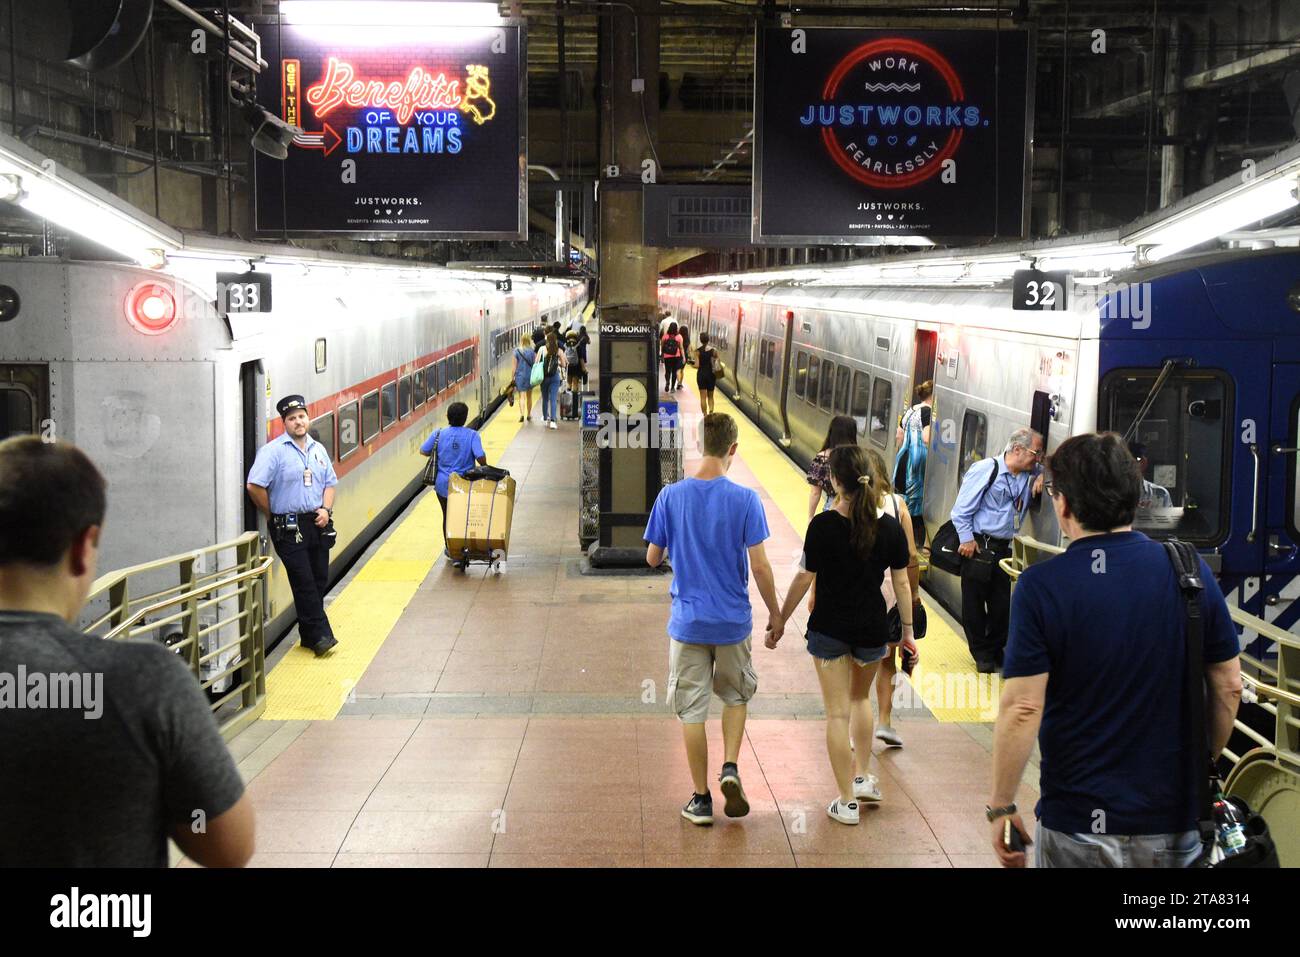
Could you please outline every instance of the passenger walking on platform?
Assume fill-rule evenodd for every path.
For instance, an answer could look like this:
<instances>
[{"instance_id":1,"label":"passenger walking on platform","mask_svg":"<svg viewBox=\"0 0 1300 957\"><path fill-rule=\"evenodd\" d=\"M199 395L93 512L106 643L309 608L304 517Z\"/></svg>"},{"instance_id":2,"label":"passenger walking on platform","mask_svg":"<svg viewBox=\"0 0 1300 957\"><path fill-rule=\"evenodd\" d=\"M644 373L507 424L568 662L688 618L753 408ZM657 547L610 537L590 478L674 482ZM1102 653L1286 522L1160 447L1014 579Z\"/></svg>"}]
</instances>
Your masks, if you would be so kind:
<instances>
[{"instance_id":1,"label":"passenger walking on platform","mask_svg":"<svg viewBox=\"0 0 1300 957\"><path fill-rule=\"evenodd\" d=\"M310 418L303 395L289 395L276 404L284 425L284 432L259 449L245 485L253 504L267 517L269 535L284 566L294 597L301 645L321 657L338 645L323 605L328 586L329 552L337 538L332 520L337 475L325 447L308 436Z\"/></svg>"},{"instance_id":2,"label":"passenger walking on platform","mask_svg":"<svg viewBox=\"0 0 1300 957\"><path fill-rule=\"evenodd\" d=\"M828 816L850 826L859 823L859 801L877 802L883 799L876 778L869 772L873 726L870 697L880 661L889 653L889 628L882 583L888 575L902 611L902 640L912 644L911 592L908 578L909 548L904 528L893 515L878 515L878 493L866 451L856 445L839 445L832 450L827 461L836 496L834 508L813 516L806 533L802 561L781 608L781 622L788 621L815 581L818 595L807 624L807 650L815 660L827 717L826 742L839 796L828 806ZM775 648L780 638L779 630L767 639L767 647ZM850 747L850 734L859 747Z\"/></svg>"},{"instance_id":3,"label":"passenger walking on platform","mask_svg":"<svg viewBox=\"0 0 1300 957\"><path fill-rule=\"evenodd\" d=\"M533 387L531 383L532 367L537 358L534 349L528 347L525 340L513 353L514 365L512 374L517 396L520 402L520 422L531 421L531 416L533 405Z\"/></svg>"},{"instance_id":4,"label":"passenger walking on platform","mask_svg":"<svg viewBox=\"0 0 1300 957\"><path fill-rule=\"evenodd\" d=\"M582 370L581 375L581 384L584 391L588 386L589 376L587 362L588 364L588 349L591 339L586 329L585 325L580 325L579 330L578 347L581 366Z\"/></svg>"},{"instance_id":5,"label":"passenger walking on platform","mask_svg":"<svg viewBox=\"0 0 1300 957\"><path fill-rule=\"evenodd\" d=\"M892 726L892 698L897 679L896 653L901 654L904 671L909 675L920 658L915 639L923 636L924 611L919 586L919 562L916 541L913 536L912 524L905 500L893 492L884 458L878 451L869 447L866 451L872 475L872 487L876 494L877 516L887 515L898 521L907 539L908 557L907 574L912 607L913 635L911 641L905 638L901 629L902 612L898 605L891 575L884 575L881 588L884 597L889 625L890 641L877 673L876 694L879 719L876 724L875 738L891 748L902 748L902 738Z\"/></svg>"},{"instance_id":6,"label":"passenger walking on platform","mask_svg":"<svg viewBox=\"0 0 1300 957\"><path fill-rule=\"evenodd\" d=\"M678 330L681 341L682 349L682 359L683 365L691 364L690 341L690 332L687 326L680 324Z\"/></svg>"},{"instance_id":7,"label":"passenger walking on platform","mask_svg":"<svg viewBox=\"0 0 1300 957\"><path fill-rule=\"evenodd\" d=\"M648 565L658 567L668 555L672 566L668 699L680 721L695 793L680 813L693 824L706 825L713 822L712 798L708 783L708 750L706 726L712 689L723 700L722 726L725 752L720 779L727 817L741 817L749 812L737 765L744 734L747 705L758 687L752 663L752 614L747 581L751 572L769 613L768 632L779 639L783 629L774 577L762 543L770 536L765 514L757 493L725 477L737 450L737 425L729 415L717 413L705 416L702 423L702 461L695 475L663 488L655 501L645 533Z\"/></svg>"},{"instance_id":8,"label":"passenger walking on platform","mask_svg":"<svg viewBox=\"0 0 1300 957\"><path fill-rule=\"evenodd\" d=\"M896 433L897 453L894 464L892 485L898 491L904 493L913 526L913 537L919 547L925 540L925 528L923 518L923 493L927 456L931 438L933 381L926 381L917 386L915 391L916 403L901 416Z\"/></svg>"},{"instance_id":9,"label":"passenger walking on platform","mask_svg":"<svg viewBox=\"0 0 1300 957\"><path fill-rule=\"evenodd\" d=\"M993 673L1001 666L1007 633L1010 598L1010 581L997 563L1010 554L1011 540L1021 526L1033 497L1039 495L1043 482L1040 463L1043 453L1043 437L1036 431L1026 428L1013 432L1001 456L991 458L968 467L950 515L960 543L958 550L961 556L962 622L972 657L980 673Z\"/></svg>"},{"instance_id":10,"label":"passenger walking on platform","mask_svg":"<svg viewBox=\"0 0 1300 957\"><path fill-rule=\"evenodd\" d=\"M672 322L660 342L661 357L664 365L665 381L665 391L670 392L679 388L682 363L682 342L676 322Z\"/></svg>"},{"instance_id":11,"label":"passenger walking on platform","mask_svg":"<svg viewBox=\"0 0 1300 957\"><path fill-rule=\"evenodd\" d=\"M716 387L716 368L717 354L716 350L710 343L709 335L701 332L699 348L697 350L698 367L696 381L700 396L701 410L705 415L714 412L714 391Z\"/></svg>"},{"instance_id":12,"label":"passenger walking on platform","mask_svg":"<svg viewBox=\"0 0 1300 957\"><path fill-rule=\"evenodd\" d=\"M102 640L75 627L95 578L106 509L106 481L87 457L75 447L27 436L0 442L0 672L23 702L1 694L0 753L4 776L0 792L0 868L167 867L169 836L189 859L205 866L240 867L248 862L254 847L254 811L206 699L185 658L152 641Z\"/></svg>"},{"instance_id":13,"label":"passenger walking on platform","mask_svg":"<svg viewBox=\"0 0 1300 957\"><path fill-rule=\"evenodd\" d=\"M435 484L435 492L442 510L444 539L446 534L448 484L451 475L464 473L473 467L476 462L480 465L487 464L480 434L475 430L464 426L468 416L468 405L459 401L451 404L447 411L448 426L433 431L420 447L420 453L427 457L436 454L437 468Z\"/></svg>"},{"instance_id":14,"label":"passenger walking on platform","mask_svg":"<svg viewBox=\"0 0 1300 957\"><path fill-rule=\"evenodd\" d=\"M550 429L558 429L556 422L558 414L558 394L563 372L565 368L565 357L559 346L555 332L547 334L545 348L537 360L543 363L542 396L542 407L543 419Z\"/></svg>"},{"instance_id":15,"label":"passenger walking on platform","mask_svg":"<svg viewBox=\"0 0 1300 957\"><path fill-rule=\"evenodd\" d=\"M851 416L839 415L832 418L822 448L813 458L807 472L807 481L811 488L808 506L809 521L820 511L829 510L834 503L835 494L828 464L829 456L834 448L847 445L857 445L857 423Z\"/></svg>"},{"instance_id":16,"label":"passenger walking on platform","mask_svg":"<svg viewBox=\"0 0 1300 957\"><path fill-rule=\"evenodd\" d=\"M578 397L582 387L582 382L585 372L578 345L579 337L577 331L571 331L566 334L565 361L567 370L568 388L572 397L571 418L577 418L579 406Z\"/></svg>"},{"instance_id":17,"label":"passenger walking on platform","mask_svg":"<svg viewBox=\"0 0 1300 957\"><path fill-rule=\"evenodd\" d=\"M1194 742L1186 727L1188 646L1186 605L1174 567L1163 545L1131 528L1142 490L1141 471L1118 434L1083 434L1064 441L1050 459L1047 489L1062 532L1071 542L1063 554L1025 569L1015 587L999 714L995 728L992 794L986 809L995 853L1003 866L1025 866L1025 854L1004 844L1006 820L1029 842L1014 799L1036 737L1041 751L1036 858L1037 867L1186 867L1202 852L1198 820L1199 781L1207 774L1207 749L1216 759L1231 735L1241 693L1238 636L1219 586L1205 562L1200 560L1202 659L1190 663L1194 675L1205 677L1205 739Z\"/></svg>"}]
</instances>

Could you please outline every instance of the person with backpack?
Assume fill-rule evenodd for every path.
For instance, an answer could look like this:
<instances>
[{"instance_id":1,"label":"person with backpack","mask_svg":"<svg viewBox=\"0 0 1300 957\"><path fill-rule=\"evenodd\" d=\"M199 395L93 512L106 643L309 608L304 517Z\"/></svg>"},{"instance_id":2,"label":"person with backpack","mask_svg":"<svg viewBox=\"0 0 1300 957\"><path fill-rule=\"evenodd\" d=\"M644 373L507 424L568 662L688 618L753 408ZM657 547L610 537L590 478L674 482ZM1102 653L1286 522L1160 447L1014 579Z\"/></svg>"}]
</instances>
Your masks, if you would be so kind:
<instances>
[{"instance_id":1,"label":"person with backpack","mask_svg":"<svg viewBox=\"0 0 1300 957\"><path fill-rule=\"evenodd\" d=\"M587 388L589 375L587 366L588 358L588 347L591 341L585 325L579 326L578 347L578 353L581 366L581 384L583 389Z\"/></svg>"},{"instance_id":2,"label":"person with backpack","mask_svg":"<svg viewBox=\"0 0 1300 957\"><path fill-rule=\"evenodd\" d=\"M570 330L566 336L565 360L567 369L568 389L572 398L569 418L578 418L578 398L585 373L585 369L580 355L579 342L579 336L576 330Z\"/></svg>"},{"instance_id":3,"label":"person with backpack","mask_svg":"<svg viewBox=\"0 0 1300 957\"><path fill-rule=\"evenodd\" d=\"M913 526L913 538L919 545L925 542L925 529L922 513L922 503L927 456L931 438L933 382L928 380L915 387L916 403L901 416L896 433L897 452L893 472L893 487L904 494Z\"/></svg>"},{"instance_id":4,"label":"person with backpack","mask_svg":"<svg viewBox=\"0 0 1300 957\"><path fill-rule=\"evenodd\" d=\"M700 396L701 410L705 415L714 412L714 392L720 365L716 349L711 345L708 333L701 333L699 346L696 353L698 365L696 381Z\"/></svg>"},{"instance_id":5,"label":"person with backpack","mask_svg":"<svg viewBox=\"0 0 1300 957\"><path fill-rule=\"evenodd\" d=\"M1201 588L1191 607L1199 607L1199 640L1189 627L1189 602L1166 546L1131 528L1142 492L1142 472L1119 434L1076 435L1063 442L1049 459L1046 489L1068 546L1063 553L1024 569L1014 590L999 712L994 732L992 792L985 809L994 853L1004 867L1024 867L1026 852L1006 842L1008 823L1025 843L1035 845L1037 867L1188 867L1202 853L1200 787L1232 733L1242 691L1239 638L1221 590L1205 561L1195 556ZM1036 738L1041 752L1036 839L1031 842L1014 800Z\"/></svg>"},{"instance_id":6,"label":"person with backpack","mask_svg":"<svg viewBox=\"0 0 1300 957\"><path fill-rule=\"evenodd\" d=\"M452 474L460 474L472 468L476 462L485 466L487 462L480 434L475 429L464 427L468 417L468 405L459 401L451 404L447 411L448 425L431 433L420 447L420 453L427 457L433 456L436 462L435 492L443 513L443 529L445 538L449 480Z\"/></svg>"},{"instance_id":7,"label":"person with backpack","mask_svg":"<svg viewBox=\"0 0 1300 957\"><path fill-rule=\"evenodd\" d=\"M553 430L558 428L556 421L558 414L558 395L562 372L566 364L564 352L559 348L558 340L554 331L549 331L546 336L544 349L538 359L542 364L543 370L542 385L542 410L544 422Z\"/></svg>"},{"instance_id":8,"label":"person with backpack","mask_svg":"<svg viewBox=\"0 0 1300 957\"><path fill-rule=\"evenodd\" d=\"M513 382L517 396L520 397L520 422L531 421L533 402L533 388L531 380L532 368L537 358L535 350L527 345L527 338L514 351Z\"/></svg>"},{"instance_id":9,"label":"person with backpack","mask_svg":"<svg viewBox=\"0 0 1300 957\"><path fill-rule=\"evenodd\" d=\"M682 341L676 322L671 322L660 344L661 357L664 365L665 381L665 391L670 392L675 390L679 387L682 364Z\"/></svg>"},{"instance_id":10,"label":"person with backpack","mask_svg":"<svg viewBox=\"0 0 1300 957\"><path fill-rule=\"evenodd\" d=\"M835 447L828 456L828 467L836 495L834 508L814 516L806 532L802 560L781 607L779 622L787 622L815 582L817 599L807 621L806 648L815 661L826 714L826 746L839 794L826 809L830 818L847 825L859 824L859 801L877 802L883 799L877 781L869 770L873 729L869 698L880 661L888 651L890 634L882 583L888 574L902 615L902 640L912 642L912 605L908 575L909 551L905 532L896 517L878 514L878 495L866 451L855 444ZM776 648L782 630L775 627L765 646Z\"/></svg>"},{"instance_id":11,"label":"person with backpack","mask_svg":"<svg viewBox=\"0 0 1300 957\"><path fill-rule=\"evenodd\" d=\"M1043 481L1040 464L1044 451L1044 437L1033 429L1021 428L1011 435L1002 454L977 463L967 468L949 518L958 537L961 560L962 623L972 657L979 673L993 673L1001 666L1007 635L1010 601L1010 581L998 563L1011 553L1011 540L1023 522L1033 497L1039 494Z\"/></svg>"}]
</instances>

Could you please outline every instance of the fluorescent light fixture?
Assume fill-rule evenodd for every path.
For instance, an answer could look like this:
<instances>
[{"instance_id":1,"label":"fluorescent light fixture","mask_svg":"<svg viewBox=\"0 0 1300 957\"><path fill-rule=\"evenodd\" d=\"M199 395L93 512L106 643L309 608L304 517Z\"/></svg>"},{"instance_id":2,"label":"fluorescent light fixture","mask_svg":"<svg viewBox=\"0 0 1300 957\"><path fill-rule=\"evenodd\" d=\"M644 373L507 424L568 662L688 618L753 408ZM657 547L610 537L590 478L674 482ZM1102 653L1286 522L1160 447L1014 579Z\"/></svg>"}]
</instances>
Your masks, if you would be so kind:
<instances>
[{"instance_id":1,"label":"fluorescent light fixture","mask_svg":"<svg viewBox=\"0 0 1300 957\"><path fill-rule=\"evenodd\" d=\"M503 21L497 3L453 2L424 2L400 0L280 0L279 11L285 23L319 26L485 26L500 25Z\"/></svg>"},{"instance_id":2,"label":"fluorescent light fixture","mask_svg":"<svg viewBox=\"0 0 1300 957\"><path fill-rule=\"evenodd\" d=\"M30 149L12 137L0 133L0 200L7 201L67 230L114 251L150 268L159 268L166 263L166 254L178 249L182 242L181 233L145 216L104 190Z\"/></svg>"}]
</instances>

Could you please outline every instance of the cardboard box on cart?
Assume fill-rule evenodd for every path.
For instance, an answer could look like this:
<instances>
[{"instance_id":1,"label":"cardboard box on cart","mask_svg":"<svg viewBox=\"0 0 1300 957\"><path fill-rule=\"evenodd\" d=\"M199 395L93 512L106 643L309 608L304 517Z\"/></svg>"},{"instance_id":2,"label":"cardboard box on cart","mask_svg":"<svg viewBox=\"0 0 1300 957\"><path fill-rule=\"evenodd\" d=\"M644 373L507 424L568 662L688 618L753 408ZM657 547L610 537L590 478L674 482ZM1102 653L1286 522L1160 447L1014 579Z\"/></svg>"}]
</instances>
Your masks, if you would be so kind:
<instances>
[{"instance_id":1,"label":"cardboard box on cart","mask_svg":"<svg viewBox=\"0 0 1300 957\"><path fill-rule=\"evenodd\" d=\"M447 547L452 558L459 559L467 548L471 558L487 559L497 550L508 555L511 524L516 488L515 480L508 475L498 480L488 478L471 480L453 473L448 480L447 513Z\"/></svg>"}]
</instances>

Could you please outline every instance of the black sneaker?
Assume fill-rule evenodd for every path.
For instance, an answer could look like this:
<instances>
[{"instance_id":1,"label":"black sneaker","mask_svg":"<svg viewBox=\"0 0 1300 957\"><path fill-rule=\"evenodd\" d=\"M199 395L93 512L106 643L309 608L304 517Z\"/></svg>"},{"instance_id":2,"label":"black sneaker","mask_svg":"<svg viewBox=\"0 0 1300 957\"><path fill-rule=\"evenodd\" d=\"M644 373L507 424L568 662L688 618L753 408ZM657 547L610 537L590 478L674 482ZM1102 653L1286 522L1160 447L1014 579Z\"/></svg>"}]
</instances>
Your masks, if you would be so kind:
<instances>
[{"instance_id":1,"label":"black sneaker","mask_svg":"<svg viewBox=\"0 0 1300 957\"><path fill-rule=\"evenodd\" d=\"M338 644L338 640L331 636L325 636L310 648L318 658L323 657L332 651Z\"/></svg>"},{"instance_id":2,"label":"black sneaker","mask_svg":"<svg viewBox=\"0 0 1300 957\"><path fill-rule=\"evenodd\" d=\"M713 824L713 813L711 795L693 795L691 799L682 809L681 813L684 818L696 825L705 826Z\"/></svg>"},{"instance_id":3,"label":"black sneaker","mask_svg":"<svg viewBox=\"0 0 1300 957\"><path fill-rule=\"evenodd\" d=\"M749 804L743 790L736 765L732 764L724 764L720 779L721 789L726 799L725 812L728 817L742 817L747 815L750 809Z\"/></svg>"}]
</instances>

